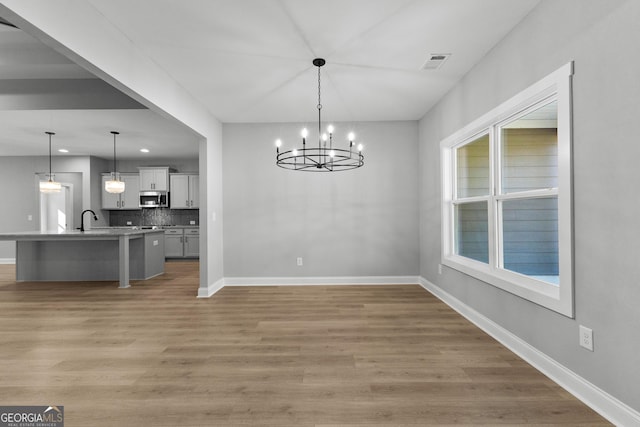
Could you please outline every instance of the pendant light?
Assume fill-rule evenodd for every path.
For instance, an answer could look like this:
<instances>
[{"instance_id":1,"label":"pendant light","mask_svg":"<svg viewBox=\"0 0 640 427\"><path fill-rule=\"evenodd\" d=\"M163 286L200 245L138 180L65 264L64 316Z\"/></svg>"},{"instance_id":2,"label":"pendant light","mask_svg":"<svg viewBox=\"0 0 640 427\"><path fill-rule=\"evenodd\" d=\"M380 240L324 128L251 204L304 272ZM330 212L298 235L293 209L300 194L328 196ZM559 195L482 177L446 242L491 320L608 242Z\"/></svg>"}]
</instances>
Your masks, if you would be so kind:
<instances>
[{"instance_id":1,"label":"pendant light","mask_svg":"<svg viewBox=\"0 0 640 427\"><path fill-rule=\"evenodd\" d=\"M105 190L109 193L116 194L125 192L125 183L119 179L119 175L116 168L116 136L120 133L116 131L110 131L113 135L114 153L113 172L111 172L111 179L106 181L105 182Z\"/></svg>"},{"instance_id":2,"label":"pendant light","mask_svg":"<svg viewBox=\"0 0 640 427\"><path fill-rule=\"evenodd\" d=\"M52 161L51 148L51 137L56 133L48 131L44 133L49 136L49 168L48 181L40 181L39 186L41 193L55 193L60 192L62 187L60 183L53 180L54 176L52 172L51 159Z\"/></svg>"}]
</instances>

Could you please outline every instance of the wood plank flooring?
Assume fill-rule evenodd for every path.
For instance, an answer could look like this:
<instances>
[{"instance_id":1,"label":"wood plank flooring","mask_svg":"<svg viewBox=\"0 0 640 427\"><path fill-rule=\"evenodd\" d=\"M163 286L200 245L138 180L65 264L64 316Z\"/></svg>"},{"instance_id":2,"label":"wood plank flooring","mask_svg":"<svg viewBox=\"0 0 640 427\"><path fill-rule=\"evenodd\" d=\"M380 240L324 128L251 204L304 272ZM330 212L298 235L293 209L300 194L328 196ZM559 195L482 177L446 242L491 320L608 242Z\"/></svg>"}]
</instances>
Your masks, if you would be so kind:
<instances>
[{"instance_id":1,"label":"wood plank flooring","mask_svg":"<svg viewBox=\"0 0 640 427\"><path fill-rule=\"evenodd\" d=\"M418 286L337 286L227 287L210 299L197 299L198 262L170 262L163 276L144 282L133 282L131 289L118 289L115 282L73 283L16 283L12 266L0 266L0 405L64 405L66 426L353 426L478 425L596 426L609 425L604 419Z\"/></svg>"}]
</instances>

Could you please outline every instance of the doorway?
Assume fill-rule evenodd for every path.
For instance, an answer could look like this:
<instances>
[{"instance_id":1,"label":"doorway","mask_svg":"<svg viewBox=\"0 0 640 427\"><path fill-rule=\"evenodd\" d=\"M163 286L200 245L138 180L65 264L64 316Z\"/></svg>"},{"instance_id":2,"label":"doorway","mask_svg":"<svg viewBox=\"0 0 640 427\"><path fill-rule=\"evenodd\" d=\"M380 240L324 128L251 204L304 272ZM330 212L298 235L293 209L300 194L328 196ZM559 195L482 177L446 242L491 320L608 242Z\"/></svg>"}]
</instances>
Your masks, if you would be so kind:
<instances>
[{"instance_id":1,"label":"doorway","mask_svg":"<svg viewBox=\"0 0 640 427\"><path fill-rule=\"evenodd\" d=\"M40 230L44 232L53 232L58 233L73 229L73 184L69 183L61 183L62 187L62 191L55 193L40 193Z\"/></svg>"}]
</instances>

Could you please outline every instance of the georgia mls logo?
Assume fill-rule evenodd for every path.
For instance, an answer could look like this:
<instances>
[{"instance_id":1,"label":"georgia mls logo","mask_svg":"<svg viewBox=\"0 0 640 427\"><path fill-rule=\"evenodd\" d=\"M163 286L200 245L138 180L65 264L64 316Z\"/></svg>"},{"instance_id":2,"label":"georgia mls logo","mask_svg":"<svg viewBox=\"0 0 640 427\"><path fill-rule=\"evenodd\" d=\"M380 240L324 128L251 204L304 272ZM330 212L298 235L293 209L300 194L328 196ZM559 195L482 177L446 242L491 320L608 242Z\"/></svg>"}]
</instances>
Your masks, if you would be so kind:
<instances>
[{"instance_id":1,"label":"georgia mls logo","mask_svg":"<svg viewBox=\"0 0 640 427\"><path fill-rule=\"evenodd\" d=\"M64 406L0 406L0 427L64 427Z\"/></svg>"}]
</instances>

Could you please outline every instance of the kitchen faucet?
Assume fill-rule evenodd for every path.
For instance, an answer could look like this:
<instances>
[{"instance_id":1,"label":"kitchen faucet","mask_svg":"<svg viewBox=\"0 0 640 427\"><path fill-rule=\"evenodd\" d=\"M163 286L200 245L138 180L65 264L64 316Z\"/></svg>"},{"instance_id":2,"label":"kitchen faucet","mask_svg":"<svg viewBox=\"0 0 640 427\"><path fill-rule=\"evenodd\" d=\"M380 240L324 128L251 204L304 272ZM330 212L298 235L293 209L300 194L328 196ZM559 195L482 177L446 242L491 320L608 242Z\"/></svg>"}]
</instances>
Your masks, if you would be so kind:
<instances>
[{"instance_id":1,"label":"kitchen faucet","mask_svg":"<svg viewBox=\"0 0 640 427\"><path fill-rule=\"evenodd\" d=\"M98 218L93 210L89 209L85 210L81 213L81 224L80 231L83 232L85 231L84 226L84 215L86 212L90 212L93 214L94 220L98 221Z\"/></svg>"}]
</instances>

